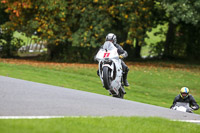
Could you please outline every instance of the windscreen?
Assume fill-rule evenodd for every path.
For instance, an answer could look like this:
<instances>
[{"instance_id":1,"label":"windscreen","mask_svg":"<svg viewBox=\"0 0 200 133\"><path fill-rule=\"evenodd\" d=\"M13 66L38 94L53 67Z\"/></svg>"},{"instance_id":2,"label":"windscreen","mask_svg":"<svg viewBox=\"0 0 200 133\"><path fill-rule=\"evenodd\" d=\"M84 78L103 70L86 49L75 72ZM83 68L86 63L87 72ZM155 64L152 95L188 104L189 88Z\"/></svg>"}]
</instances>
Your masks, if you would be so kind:
<instances>
[{"instance_id":1,"label":"windscreen","mask_svg":"<svg viewBox=\"0 0 200 133\"><path fill-rule=\"evenodd\" d=\"M103 49L108 50L113 50L115 47L113 43L109 41L106 41L103 46Z\"/></svg>"},{"instance_id":2,"label":"windscreen","mask_svg":"<svg viewBox=\"0 0 200 133\"><path fill-rule=\"evenodd\" d=\"M189 107L189 103L179 102L178 103L177 101L176 106L180 106Z\"/></svg>"}]
</instances>

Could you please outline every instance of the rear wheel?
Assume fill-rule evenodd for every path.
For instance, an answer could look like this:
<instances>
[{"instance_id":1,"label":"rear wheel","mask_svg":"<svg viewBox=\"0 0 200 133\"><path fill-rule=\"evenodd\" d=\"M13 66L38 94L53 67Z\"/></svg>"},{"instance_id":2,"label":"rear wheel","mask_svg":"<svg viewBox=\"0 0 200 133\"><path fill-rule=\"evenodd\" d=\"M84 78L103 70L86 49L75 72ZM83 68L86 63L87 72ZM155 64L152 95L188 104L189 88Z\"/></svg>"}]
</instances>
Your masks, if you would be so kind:
<instances>
[{"instance_id":1,"label":"rear wheel","mask_svg":"<svg viewBox=\"0 0 200 133\"><path fill-rule=\"evenodd\" d=\"M119 92L119 98L123 99L124 97L124 93L121 89L120 87Z\"/></svg>"},{"instance_id":2,"label":"rear wheel","mask_svg":"<svg viewBox=\"0 0 200 133\"><path fill-rule=\"evenodd\" d=\"M113 97L119 98L123 99L124 97L124 93L121 89L120 87L118 95L113 95Z\"/></svg>"},{"instance_id":3,"label":"rear wheel","mask_svg":"<svg viewBox=\"0 0 200 133\"><path fill-rule=\"evenodd\" d=\"M110 88L111 82L110 71L108 67L103 67L103 78L104 86L108 91Z\"/></svg>"}]
</instances>

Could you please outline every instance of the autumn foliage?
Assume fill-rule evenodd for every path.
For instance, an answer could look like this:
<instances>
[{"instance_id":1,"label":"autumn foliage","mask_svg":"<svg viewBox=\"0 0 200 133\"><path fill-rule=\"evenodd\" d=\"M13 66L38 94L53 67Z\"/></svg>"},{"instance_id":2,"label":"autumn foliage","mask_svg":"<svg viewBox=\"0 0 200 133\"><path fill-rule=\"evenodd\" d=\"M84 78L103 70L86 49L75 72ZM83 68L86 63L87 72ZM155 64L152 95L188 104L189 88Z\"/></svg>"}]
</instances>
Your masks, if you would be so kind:
<instances>
[{"instance_id":1,"label":"autumn foliage","mask_svg":"<svg viewBox=\"0 0 200 133\"><path fill-rule=\"evenodd\" d=\"M124 36L120 40L124 43L132 44L132 43L136 38L142 41L145 35L145 32L152 27L152 20L151 22L152 13L151 11L153 7L154 2L150 0L134 1L124 0L119 2L115 1L103 0L105 1L91 0L86 1L72 0L68 1L64 0L42 0L38 1L30 0L1 0L1 3L5 5L7 10L4 10L10 14L10 22L13 26L13 30L17 30L22 31L30 35L35 31L38 32L40 37L55 42L62 42L67 40L76 46L96 47L96 46L100 45L106 34L111 31L116 33L120 36Z\"/></svg>"}]
</instances>

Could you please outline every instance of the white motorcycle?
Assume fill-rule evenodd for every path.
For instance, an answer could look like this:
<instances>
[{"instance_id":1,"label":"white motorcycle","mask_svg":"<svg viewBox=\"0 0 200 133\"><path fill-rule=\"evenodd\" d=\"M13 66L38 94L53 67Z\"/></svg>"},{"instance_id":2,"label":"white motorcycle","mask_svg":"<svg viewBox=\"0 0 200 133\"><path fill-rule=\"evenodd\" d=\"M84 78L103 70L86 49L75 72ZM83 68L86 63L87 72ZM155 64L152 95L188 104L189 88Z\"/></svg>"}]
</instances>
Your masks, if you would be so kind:
<instances>
[{"instance_id":1,"label":"white motorcycle","mask_svg":"<svg viewBox=\"0 0 200 133\"><path fill-rule=\"evenodd\" d=\"M179 102L175 103L177 104L171 109L183 112L194 113L192 112L193 110L193 109L189 107L189 103Z\"/></svg>"},{"instance_id":2,"label":"white motorcycle","mask_svg":"<svg viewBox=\"0 0 200 133\"><path fill-rule=\"evenodd\" d=\"M99 76L105 89L109 91L109 92L113 97L122 98L123 98L126 93L125 91L122 83L123 79L123 72L122 68L121 61L119 58L119 53L118 55L117 49L112 42L108 41L106 41L101 49L100 49L95 57L95 61L96 59L99 63L98 65L99 71Z\"/></svg>"}]
</instances>

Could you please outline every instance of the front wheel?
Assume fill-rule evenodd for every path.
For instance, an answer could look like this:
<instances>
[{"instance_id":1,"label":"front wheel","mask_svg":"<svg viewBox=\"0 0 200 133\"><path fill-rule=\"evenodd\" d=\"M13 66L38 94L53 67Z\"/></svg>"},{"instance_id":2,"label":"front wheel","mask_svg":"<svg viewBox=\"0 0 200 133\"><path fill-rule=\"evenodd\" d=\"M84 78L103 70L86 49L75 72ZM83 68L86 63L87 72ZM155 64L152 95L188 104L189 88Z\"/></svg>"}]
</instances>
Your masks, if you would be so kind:
<instances>
[{"instance_id":1,"label":"front wheel","mask_svg":"<svg viewBox=\"0 0 200 133\"><path fill-rule=\"evenodd\" d=\"M111 82L111 78L110 75L111 77L110 73L111 73L108 67L103 67L103 78L104 86L108 91L110 88Z\"/></svg>"}]
</instances>

